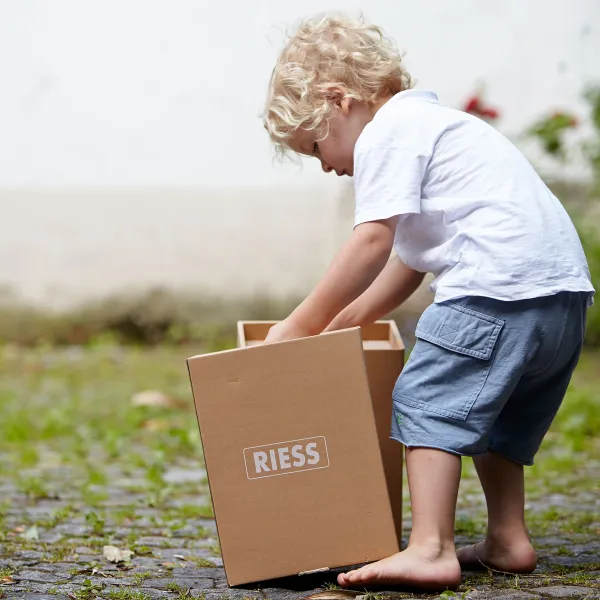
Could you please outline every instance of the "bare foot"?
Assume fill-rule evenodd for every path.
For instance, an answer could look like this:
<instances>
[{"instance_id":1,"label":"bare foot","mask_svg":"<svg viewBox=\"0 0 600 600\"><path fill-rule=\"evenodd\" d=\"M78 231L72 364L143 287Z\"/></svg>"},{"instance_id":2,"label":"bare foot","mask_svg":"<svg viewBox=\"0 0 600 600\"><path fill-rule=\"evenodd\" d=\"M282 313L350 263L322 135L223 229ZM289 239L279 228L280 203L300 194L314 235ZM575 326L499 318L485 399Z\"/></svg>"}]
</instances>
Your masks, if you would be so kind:
<instances>
[{"instance_id":1,"label":"bare foot","mask_svg":"<svg viewBox=\"0 0 600 600\"><path fill-rule=\"evenodd\" d=\"M460 584L461 578L460 566L453 551L443 554L439 552L433 555L414 546L400 553L350 572L338 575L338 583L343 587L363 587L367 585L381 586L386 585L401 585L433 590L443 590L456 587Z\"/></svg>"},{"instance_id":2,"label":"bare foot","mask_svg":"<svg viewBox=\"0 0 600 600\"><path fill-rule=\"evenodd\" d=\"M457 551L457 557L462 568L466 570L483 570L488 568L509 573L530 573L534 571L537 563L537 559L535 551L527 539L523 541L508 545L502 545L486 540L475 545L462 548Z\"/></svg>"}]
</instances>

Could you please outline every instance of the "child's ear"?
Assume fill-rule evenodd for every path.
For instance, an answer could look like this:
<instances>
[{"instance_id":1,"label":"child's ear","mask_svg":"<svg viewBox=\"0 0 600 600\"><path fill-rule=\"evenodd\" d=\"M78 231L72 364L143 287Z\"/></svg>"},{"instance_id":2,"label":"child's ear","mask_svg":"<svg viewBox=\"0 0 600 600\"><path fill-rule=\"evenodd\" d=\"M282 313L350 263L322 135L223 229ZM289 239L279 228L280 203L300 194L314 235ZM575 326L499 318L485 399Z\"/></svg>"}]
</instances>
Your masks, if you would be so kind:
<instances>
[{"instance_id":1,"label":"child's ear","mask_svg":"<svg viewBox=\"0 0 600 600\"><path fill-rule=\"evenodd\" d=\"M338 107L345 115L349 107L349 98L347 98L347 89L343 86L335 86L327 89L326 96L327 101L332 105ZM345 109L344 103L348 104Z\"/></svg>"},{"instance_id":2,"label":"child's ear","mask_svg":"<svg viewBox=\"0 0 600 600\"><path fill-rule=\"evenodd\" d=\"M350 108L352 101L352 99L348 97L343 97L339 105L341 112L345 117L349 114Z\"/></svg>"}]
</instances>

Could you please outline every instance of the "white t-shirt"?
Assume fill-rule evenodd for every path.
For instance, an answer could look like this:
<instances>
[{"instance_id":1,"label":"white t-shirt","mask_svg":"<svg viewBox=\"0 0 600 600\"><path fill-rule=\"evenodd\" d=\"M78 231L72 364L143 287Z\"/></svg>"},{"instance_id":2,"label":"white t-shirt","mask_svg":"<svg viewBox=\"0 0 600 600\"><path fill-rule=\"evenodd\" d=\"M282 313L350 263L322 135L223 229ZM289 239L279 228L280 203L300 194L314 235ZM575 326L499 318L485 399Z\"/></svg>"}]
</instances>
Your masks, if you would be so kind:
<instances>
[{"instance_id":1,"label":"white t-shirt","mask_svg":"<svg viewBox=\"0 0 600 600\"><path fill-rule=\"evenodd\" d=\"M517 300L550 295L563 291L593 291L588 266L578 235L564 208L543 182L524 156L500 133L482 120L461 111L442 106L433 92L409 90L396 95L382 106L357 140L354 153L354 176L356 207L355 224L400 216L393 248L402 261L414 270L432 273L435 277L431 287L437 303L463 296L482 296L503 300Z\"/></svg>"}]
</instances>

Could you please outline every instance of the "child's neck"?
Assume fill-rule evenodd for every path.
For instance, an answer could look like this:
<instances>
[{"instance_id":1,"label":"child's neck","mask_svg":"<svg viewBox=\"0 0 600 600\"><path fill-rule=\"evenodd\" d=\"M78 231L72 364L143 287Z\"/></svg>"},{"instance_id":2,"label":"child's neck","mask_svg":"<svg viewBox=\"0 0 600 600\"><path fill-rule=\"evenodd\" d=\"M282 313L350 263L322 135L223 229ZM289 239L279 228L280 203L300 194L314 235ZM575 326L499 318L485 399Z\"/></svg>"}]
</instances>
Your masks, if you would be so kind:
<instances>
[{"instance_id":1,"label":"child's neck","mask_svg":"<svg viewBox=\"0 0 600 600\"><path fill-rule=\"evenodd\" d=\"M389 101L393 96L392 94L387 94L377 98L374 102L369 105L370 111L373 118L381 107Z\"/></svg>"}]
</instances>

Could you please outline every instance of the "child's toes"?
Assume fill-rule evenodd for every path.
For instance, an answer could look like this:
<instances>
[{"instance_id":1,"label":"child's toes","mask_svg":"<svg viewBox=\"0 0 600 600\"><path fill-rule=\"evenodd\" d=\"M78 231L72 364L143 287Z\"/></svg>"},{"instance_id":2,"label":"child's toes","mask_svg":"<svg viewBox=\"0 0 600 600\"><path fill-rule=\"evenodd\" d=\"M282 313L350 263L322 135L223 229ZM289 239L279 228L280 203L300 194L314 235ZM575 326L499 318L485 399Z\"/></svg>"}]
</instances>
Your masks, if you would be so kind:
<instances>
[{"instance_id":1,"label":"child's toes","mask_svg":"<svg viewBox=\"0 0 600 600\"><path fill-rule=\"evenodd\" d=\"M362 574L361 570L354 570L356 571L351 571L348 575L349 581L353 584L360 583L362 580Z\"/></svg>"},{"instance_id":2,"label":"child's toes","mask_svg":"<svg viewBox=\"0 0 600 600\"><path fill-rule=\"evenodd\" d=\"M346 572L345 577L346 581L348 584L353 583L354 579L353 579L355 572L356 571L351 571L347 573Z\"/></svg>"},{"instance_id":3,"label":"child's toes","mask_svg":"<svg viewBox=\"0 0 600 600\"><path fill-rule=\"evenodd\" d=\"M354 570L345 574L345 578L347 585L355 584L359 581L359 577L357 577L358 570Z\"/></svg>"}]
</instances>

